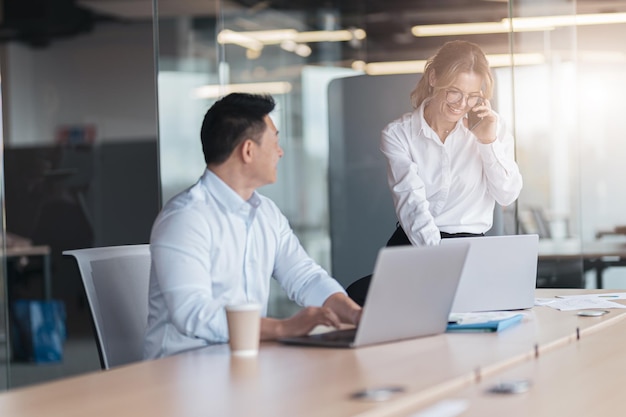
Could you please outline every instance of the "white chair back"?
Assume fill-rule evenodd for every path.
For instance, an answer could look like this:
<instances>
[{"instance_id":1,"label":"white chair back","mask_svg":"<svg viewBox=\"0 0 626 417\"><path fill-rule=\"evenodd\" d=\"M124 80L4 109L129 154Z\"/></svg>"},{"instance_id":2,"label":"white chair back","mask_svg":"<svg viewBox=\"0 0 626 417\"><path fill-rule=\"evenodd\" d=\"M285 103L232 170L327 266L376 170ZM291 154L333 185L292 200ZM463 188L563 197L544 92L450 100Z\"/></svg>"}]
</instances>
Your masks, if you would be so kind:
<instances>
[{"instance_id":1,"label":"white chair back","mask_svg":"<svg viewBox=\"0 0 626 417\"><path fill-rule=\"evenodd\" d=\"M147 322L149 281L151 258L148 244L116 246L63 251L64 255L72 256L76 258L94 322L102 367L106 369L142 360L144 335Z\"/></svg>"}]
</instances>

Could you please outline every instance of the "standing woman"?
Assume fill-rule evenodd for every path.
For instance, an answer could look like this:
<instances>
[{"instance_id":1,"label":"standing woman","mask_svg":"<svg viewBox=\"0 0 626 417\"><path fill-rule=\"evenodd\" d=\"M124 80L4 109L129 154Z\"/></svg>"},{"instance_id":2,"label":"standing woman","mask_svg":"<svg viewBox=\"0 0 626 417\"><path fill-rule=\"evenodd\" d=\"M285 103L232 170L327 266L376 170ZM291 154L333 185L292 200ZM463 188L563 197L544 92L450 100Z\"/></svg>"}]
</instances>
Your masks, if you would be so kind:
<instances>
[{"instance_id":1,"label":"standing woman","mask_svg":"<svg viewBox=\"0 0 626 417\"><path fill-rule=\"evenodd\" d=\"M522 188L522 178L514 158L514 142L503 121L492 109L489 100L492 96L494 83L487 59L478 45L458 40L445 43L426 64L424 73L411 95L414 110L387 125L382 132L380 149L386 158L388 182L399 222L387 245L438 245L442 238L484 235L492 226L495 201L506 207L516 200ZM366 277L349 286L348 292L357 302L363 303L370 277Z\"/></svg>"},{"instance_id":2,"label":"standing woman","mask_svg":"<svg viewBox=\"0 0 626 417\"><path fill-rule=\"evenodd\" d=\"M452 41L447 43L427 62L424 74L411 94L411 101L415 110L390 123L382 132L381 149L387 160L389 184L399 224L388 244L438 245L441 238L483 234L491 228L495 201L506 207L516 200L522 188L522 178L514 158L514 142L503 121L492 109L490 104L494 83L486 57L478 45L464 41ZM468 122L474 112L478 124L474 127Z\"/></svg>"}]
</instances>

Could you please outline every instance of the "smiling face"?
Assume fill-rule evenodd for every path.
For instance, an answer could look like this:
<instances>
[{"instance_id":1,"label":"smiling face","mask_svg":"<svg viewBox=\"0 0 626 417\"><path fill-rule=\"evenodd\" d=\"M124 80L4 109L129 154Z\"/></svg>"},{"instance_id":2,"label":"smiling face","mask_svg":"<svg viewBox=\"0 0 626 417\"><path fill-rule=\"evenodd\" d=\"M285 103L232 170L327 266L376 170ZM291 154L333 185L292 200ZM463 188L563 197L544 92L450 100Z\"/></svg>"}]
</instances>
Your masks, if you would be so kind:
<instances>
[{"instance_id":1,"label":"smiling face","mask_svg":"<svg viewBox=\"0 0 626 417\"><path fill-rule=\"evenodd\" d=\"M468 101L472 102L474 97L481 96L481 88L483 81L481 76L474 72L463 72L458 75L450 86L437 89L429 104L435 110L434 115L439 121L451 124L458 122L472 107L468 105ZM450 103L446 98L449 91L462 93L462 99L455 103ZM436 86L434 77L430 85Z\"/></svg>"}]
</instances>

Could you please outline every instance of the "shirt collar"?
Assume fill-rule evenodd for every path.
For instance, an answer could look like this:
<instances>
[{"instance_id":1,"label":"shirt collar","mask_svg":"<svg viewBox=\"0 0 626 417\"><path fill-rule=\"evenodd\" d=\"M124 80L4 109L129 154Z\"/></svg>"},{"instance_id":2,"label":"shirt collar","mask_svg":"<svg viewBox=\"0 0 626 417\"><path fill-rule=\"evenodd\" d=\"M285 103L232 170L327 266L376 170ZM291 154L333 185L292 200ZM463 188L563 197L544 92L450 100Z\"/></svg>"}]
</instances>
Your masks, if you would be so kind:
<instances>
[{"instance_id":1,"label":"shirt collar","mask_svg":"<svg viewBox=\"0 0 626 417\"><path fill-rule=\"evenodd\" d=\"M425 99L422 103L414 112L414 122L419 128L417 133L417 137L421 137L424 136L434 140L439 141L437 136L433 129L429 126L424 117L424 110L426 105L430 99Z\"/></svg>"},{"instance_id":2,"label":"shirt collar","mask_svg":"<svg viewBox=\"0 0 626 417\"><path fill-rule=\"evenodd\" d=\"M422 135L431 139L435 140L438 144L442 144L434 130L430 126L426 121L424 117L424 111L425 107L430 100L430 98L424 100L420 106L413 112L414 118L414 123L419 126L418 137ZM453 129L451 133L455 131L459 128L464 130L469 131L463 124L464 117L459 120Z\"/></svg>"},{"instance_id":3,"label":"shirt collar","mask_svg":"<svg viewBox=\"0 0 626 417\"><path fill-rule=\"evenodd\" d=\"M214 197L230 211L234 213L239 213L243 208L246 212L251 209L255 209L259 207L261 203L261 199L256 191L254 191L249 199L245 200L238 194L220 178L210 170L206 169L204 174L200 180L202 183Z\"/></svg>"}]
</instances>

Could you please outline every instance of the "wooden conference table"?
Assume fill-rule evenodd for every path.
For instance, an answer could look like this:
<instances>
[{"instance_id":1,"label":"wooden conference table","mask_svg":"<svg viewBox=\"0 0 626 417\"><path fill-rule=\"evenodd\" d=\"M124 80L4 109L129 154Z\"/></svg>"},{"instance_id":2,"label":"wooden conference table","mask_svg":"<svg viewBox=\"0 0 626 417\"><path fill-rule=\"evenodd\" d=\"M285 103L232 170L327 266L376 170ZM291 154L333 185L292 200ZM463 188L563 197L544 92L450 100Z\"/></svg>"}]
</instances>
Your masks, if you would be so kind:
<instances>
[{"instance_id":1,"label":"wooden conference table","mask_svg":"<svg viewBox=\"0 0 626 417\"><path fill-rule=\"evenodd\" d=\"M423 413L452 403L465 410L459 416L466 417L505 416L509 417L600 416L621 415L626 379L626 320L622 320L604 330L582 338L578 341L541 355L535 359L521 363L465 389L453 393L419 410ZM526 393L505 395L489 393L489 389L499 382L526 380L532 384ZM420 416L416 413L396 414L400 416Z\"/></svg>"},{"instance_id":2,"label":"wooden conference table","mask_svg":"<svg viewBox=\"0 0 626 417\"><path fill-rule=\"evenodd\" d=\"M626 310L614 309L604 317L582 318L571 312L563 312L544 307L536 307L526 312L525 322L499 333L447 334L356 349L332 349L283 346L276 343L263 343L258 358L232 358L226 345L215 346L154 361L149 361L12 391L0 394L0 415L16 417L75 417L178 416L412 416L444 399L460 397L473 407L489 410L498 407L482 395L482 384L509 372L537 376L537 386L563 380L573 389L553 387L551 391L572 397L580 395L586 387L582 379L587 373L593 381L603 377L594 366L594 360L607 369L614 358L623 374L626 360L602 355L626 350ZM351 398L356 391L387 386L400 387L405 391L393 395L386 401L367 401ZM541 410L543 394L533 387L531 392L510 400L520 402L531 401L530 405ZM546 297L558 294L590 292L586 290L539 289L536 296ZM569 414L573 416L600 415L579 413L575 409ZM502 405L507 414L518 412ZM471 415L505 415L501 412ZM614 398L611 403L617 408L620 404ZM599 401L603 398L599 392L594 393ZM545 371L538 368L545 364Z\"/></svg>"},{"instance_id":3,"label":"wooden conference table","mask_svg":"<svg viewBox=\"0 0 626 417\"><path fill-rule=\"evenodd\" d=\"M541 355L530 361L523 362L482 380L476 384L451 394L446 398L438 400L424 410L437 408L450 401L461 404L466 410L460 415L464 417L503 416L511 417L596 416L621 415L620 409L623 399L623 388L626 384L626 320L621 320L625 315L619 315L604 329L582 337L575 342ZM526 393L506 395L489 393L489 389L499 382L525 380L531 382L531 387Z\"/></svg>"}]
</instances>

